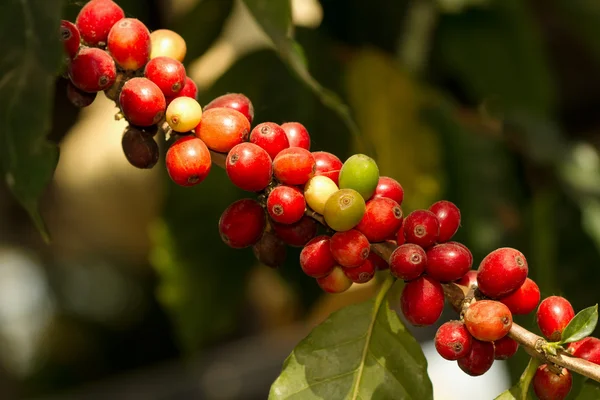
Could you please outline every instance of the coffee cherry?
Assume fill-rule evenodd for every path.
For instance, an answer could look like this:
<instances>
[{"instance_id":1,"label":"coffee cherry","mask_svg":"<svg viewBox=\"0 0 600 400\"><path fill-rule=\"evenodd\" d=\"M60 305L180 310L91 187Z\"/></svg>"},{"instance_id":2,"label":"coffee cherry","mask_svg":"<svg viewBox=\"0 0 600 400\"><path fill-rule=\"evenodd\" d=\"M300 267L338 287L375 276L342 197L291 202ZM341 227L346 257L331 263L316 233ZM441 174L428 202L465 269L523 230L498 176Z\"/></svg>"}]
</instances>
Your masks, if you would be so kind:
<instances>
[{"instance_id":1,"label":"coffee cherry","mask_svg":"<svg viewBox=\"0 0 600 400\"><path fill-rule=\"evenodd\" d=\"M355 283L361 284L366 283L373 279L374 275L375 275L376 267L371 259L367 258L361 265L355 268L342 268L347 277Z\"/></svg>"},{"instance_id":2,"label":"coffee cherry","mask_svg":"<svg viewBox=\"0 0 600 400\"><path fill-rule=\"evenodd\" d=\"M354 229L348 231L335 233L331 238L330 245L332 254L337 263L343 267L348 268L352 268L359 267L367 258L370 252L370 244L367 238L361 233Z\"/></svg>"},{"instance_id":3,"label":"coffee cherry","mask_svg":"<svg viewBox=\"0 0 600 400\"><path fill-rule=\"evenodd\" d=\"M151 46L150 33L146 25L137 19L131 18L124 18L115 24L110 31L107 40L107 49L114 59L117 64L126 71L135 71L144 67L150 58Z\"/></svg>"},{"instance_id":4,"label":"coffee cherry","mask_svg":"<svg viewBox=\"0 0 600 400\"><path fill-rule=\"evenodd\" d=\"M359 223L356 228L364 234L371 243L381 242L395 235L402 225L403 219L403 215L402 210L396 201L381 196L380 198L374 198L366 202L365 214Z\"/></svg>"},{"instance_id":5,"label":"coffee cherry","mask_svg":"<svg viewBox=\"0 0 600 400\"><path fill-rule=\"evenodd\" d=\"M544 299L540 304L537 311L536 316L537 323L543 335L550 341L559 341L561 338L562 332L575 315L574 309L568 300L563 297L557 296L551 296Z\"/></svg>"},{"instance_id":6,"label":"coffee cherry","mask_svg":"<svg viewBox=\"0 0 600 400\"><path fill-rule=\"evenodd\" d=\"M238 93L230 93L217 97L210 102L203 108L206 110L214 108L226 108L233 109L242 113L247 119L250 124L251 124L254 118L254 108L252 103L249 98L242 94Z\"/></svg>"},{"instance_id":7,"label":"coffee cherry","mask_svg":"<svg viewBox=\"0 0 600 400\"><path fill-rule=\"evenodd\" d=\"M219 108L207 109L205 106L201 121L195 129L195 135L204 141L209 148L217 152L227 153L236 145L241 143L247 140L250 129L250 124L243 114L233 109L227 108Z\"/></svg>"},{"instance_id":8,"label":"coffee cherry","mask_svg":"<svg viewBox=\"0 0 600 400\"><path fill-rule=\"evenodd\" d=\"M79 89L70 81L68 81L66 90L66 94L68 99L75 107L82 108L86 107L92 104L95 99L97 95L97 92L86 92Z\"/></svg>"},{"instance_id":9,"label":"coffee cherry","mask_svg":"<svg viewBox=\"0 0 600 400\"><path fill-rule=\"evenodd\" d=\"M510 248L499 248L488 254L481 262L478 269L478 286L480 291L487 296L493 298L498 298L508 294L516 290L525 282L528 272L528 265L524 255L516 249Z\"/></svg>"},{"instance_id":10,"label":"coffee cherry","mask_svg":"<svg viewBox=\"0 0 600 400\"><path fill-rule=\"evenodd\" d=\"M188 76L186 76L185 84L181 90L174 96L170 97L166 97L168 105L176 98L185 97L193 98L194 100L198 100L197 96L198 90L196 83Z\"/></svg>"},{"instance_id":11,"label":"coffee cherry","mask_svg":"<svg viewBox=\"0 0 600 400\"><path fill-rule=\"evenodd\" d=\"M387 261L385 260L380 256L374 252L370 252L368 258L373 264L377 270L385 270L389 269L389 266Z\"/></svg>"},{"instance_id":12,"label":"coffee cherry","mask_svg":"<svg viewBox=\"0 0 600 400\"><path fill-rule=\"evenodd\" d=\"M87 92L97 92L109 88L114 82L116 78L116 67L112 57L103 50L96 48L82 48L71 61L68 68L68 74L71 81L78 89Z\"/></svg>"},{"instance_id":13,"label":"coffee cherry","mask_svg":"<svg viewBox=\"0 0 600 400\"><path fill-rule=\"evenodd\" d=\"M219 221L219 229L220 235L224 243L233 248L239 249L251 246L258 242L262 236L266 225L266 220L263 208L258 202L252 199L241 199L231 204L222 214ZM196 138L189 137L193 140L200 140Z\"/></svg>"},{"instance_id":14,"label":"coffee cherry","mask_svg":"<svg viewBox=\"0 0 600 400\"><path fill-rule=\"evenodd\" d=\"M442 243L430 247L427 251L427 262L426 273L441 282L450 282L458 280L466 274L470 269L472 265L472 256L470 252L466 247L457 245L453 243Z\"/></svg>"},{"instance_id":15,"label":"coffee cherry","mask_svg":"<svg viewBox=\"0 0 600 400\"><path fill-rule=\"evenodd\" d=\"M321 175L326 176L333 180L338 186L339 182L339 173L343 165L340 159L336 156L328 152L318 151L312 153L315 159L316 168L315 175L319 176Z\"/></svg>"},{"instance_id":16,"label":"coffee cherry","mask_svg":"<svg viewBox=\"0 0 600 400\"><path fill-rule=\"evenodd\" d=\"M534 281L529 278L526 278L525 282L515 291L506 296L499 298L499 301L506 305L514 315L525 315L535 310L538 306L541 297L539 287Z\"/></svg>"},{"instance_id":17,"label":"coffee cherry","mask_svg":"<svg viewBox=\"0 0 600 400\"><path fill-rule=\"evenodd\" d=\"M384 197L389 198L395 201L400 205L402 204L404 196L404 191L402 187L399 182L392 178L385 176L380 176L378 182L373 198Z\"/></svg>"},{"instance_id":18,"label":"coffee cherry","mask_svg":"<svg viewBox=\"0 0 600 400\"><path fill-rule=\"evenodd\" d=\"M290 147L289 142L284 130L278 124L271 122L265 122L255 126L252 130L249 137L249 141L261 147L267 151L273 160L281 151Z\"/></svg>"},{"instance_id":19,"label":"coffee cherry","mask_svg":"<svg viewBox=\"0 0 600 400\"><path fill-rule=\"evenodd\" d=\"M169 57L162 56L151 59L146 65L144 69L144 76L157 84L166 97L172 97L177 95L184 87L187 77L185 68L181 62Z\"/></svg>"},{"instance_id":20,"label":"coffee cherry","mask_svg":"<svg viewBox=\"0 0 600 400\"><path fill-rule=\"evenodd\" d=\"M138 77L130 79L124 84L119 98L119 102L122 112L130 123L139 126L150 126L156 124L163 118L166 108L166 101L163 94L156 84L145 78Z\"/></svg>"},{"instance_id":21,"label":"coffee cherry","mask_svg":"<svg viewBox=\"0 0 600 400\"><path fill-rule=\"evenodd\" d=\"M425 326L434 324L440 317L444 307L444 292L440 283L432 278L427 276L422 276L414 280L407 282L402 292L401 299L401 308L404 316L412 325L419 326Z\"/></svg>"},{"instance_id":22,"label":"coffee cherry","mask_svg":"<svg viewBox=\"0 0 600 400\"><path fill-rule=\"evenodd\" d=\"M183 63L187 50L186 41L177 33L168 29L159 29L154 31L150 34L151 44L151 51L150 58L153 59L159 57L169 57Z\"/></svg>"},{"instance_id":23,"label":"coffee cherry","mask_svg":"<svg viewBox=\"0 0 600 400\"><path fill-rule=\"evenodd\" d=\"M148 169L153 167L158 162L159 156L159 149L157 144L153 138L137 127L130 126L126 130L122 138L122 148L126 158L132 166L142 169Z\"/></svg>"},{"instance_id":24,"label":"coffee cherry","mask_svg":"<svg viewBox=\"0 0 600 400\"><path fill-rule=\"evenodd\" d=\"M329 178L325 176L314 176L307 182L304 188L304 195L307 203L310 208L319 214L323 214L326 202L331 195L339 190L336 184Z\"/></svg>"},{"instance_id":25,"label":"coffee cherry","mask_svg":"<svg viewBox=\"0 0 600 400\"><path fill-rule=\"evenodd\" d=\"M265 231L259 241L253 245L253 252L257 260L269 267L274 268L278 268L285 262L286 254L286 245L278 236L271 232Z\"/></svg>"},{"instance_id":26,"label":"coffee cherry","mask_svg":"<svg viewBox=\"0 0 600 400\"><path fill-rule=\"evenodd\" d=\"M339 185L340 189L353 189L360 193L366 201L374 194L379 180L379 170L375 161L371 158L363 154L356 154L347 159L344 163L340 171L339 180Z\"/></svg>"},{"instance_id":27,"label":"coffee cherry","mask_svg":"<svg viewBox=\"0 0 600 400\"><path fill-rule=\"evenodd\" d=\"M306 275L316 278L323 277L332 272L336 264L330 249L330 236L322 235L314 238L305 245L300 254L300 266Z\"/></svg>"},{"instance_id":28,"label":"coffee cherry","mask_svg":"<svg viewBox=\"0 0 600 400\"><path fill-rule=\"evenodd\" d=\"M395 238L396 242L397 245L401 245L406 243L406 240L404 232L404 220L403 218L403 223L400 227L396 234Z\"/></svg>"},{"instance_id":29,"label":"coffee cherry","mask_svg":"<svg viewBox=\"0 0 600 400\"><path fill-rule=\"evenodd\" d=\"M397 278L402 280L409 281L417 278L424 273L427 263L427 255L423 248L415 244L404 244L397 247L390 256L389 265L390 273Z\"/></svg>"},{"instance_id":30,"label":"coffee cherry","mask_svg":"<svg viewBox=\"0 0 600 400\"><path fill-rule=\"evenodd\" d=\"M477 271L475 270L469 270L465 275L455 282L459 285L465 286L469 288L474 285L477 287Z\"/></svg>"},{"instance_id":31,"label":"coffee cherry","mask_svg":"<svg viewBox=\"0 0 600 400\"><path fill-rule=\"evenodd\" d=\"M581 358L593 363L600 365L600 339L593 337L588 337L576 342L570 343L567 348L568 350L573 356Z\"/></svg>"},{"instance_id":32,"label":"coffee cherry","mask_svg":"<svg viewBox=\"0 0 600 400\"><path fill-rule=\"evenodd\" d=\"M508 336L504 336L504 337L494 342L495 353L494 360L506 360L512 357L517 352L519 345L517 342Z\"/></svg>"},{"instance_id":33,"label":"coffee cherry","mask_svg":"<svg viewBox=\"0 0 600 400\"><path fill-rule=\"evenodd\" d=\"M473 337L481 341L492 342L500 339L505 336L511 328L513 323L512 316L509 309L503 304L499 302L491 300L480 300L470 305L464 315L464 321L467 328Z\"/></svg>"},{"instance_id":34,"label":"coffee cherry","mask_svg":"<svg viewBox=\"0 0 600 400\"><path fill-rule=\"evenodd\" d=\"M202 115L202 109L199 103L195 99L187 97L181 97L173 100L168 106L166 110L166 121L173 131L183 133L188 132L195 128L200 122Z\"/></svg>"},{"instance_id":35,"label":"coffee cherry","mask_svg":"<svg viewBox=\"0 0 600 400\"><path fill-rule=\"evenodd\" d=\"M542 364L537 369L532 381L534 391L539 400L564 400L568 395L572 386L572 377L570 372L565 368L560 367L560 373L556 373L549 368L547 364Z\"/></svg>"},{"instance_id":36,"label":"coffee cherry","mask_svg":"<svg viewBox=\"0 0 600 400\"><path fill-rule=\"evenodd\" d=\"M352 189L341 189L331 195L326 202L323 214L326 224L335 231L346 231L355 227L361 220L365 212L366 206L363 198L359 193Z\"/></svg>"},{"instance_id":37,"label":"coffee cherry","mask_svg":"<svg viewBox=\"0 0 600 400\"><path fill-rule=\"evenodd\" d=\"M313 219L305 215L301 220L293 224L281 224L273 222L272 227L275 233L287 244L293 247L301 247L307 244L310 240L314 238L317 232L318 226L317 222Z\"/></svg>"},{"instance_id":38,"label":"coffee cherry","mask_svg":"<svg viewBox=\"0 0 600 400\"><path fill-rule=\"evenodd\" d=\"M471 351L473 339L463 323L460 321L455 320L453 321L449 321L443 324L438 329L434 341L435 347L440 356L447 360L453 361L467 356Z\"/></svg>"},{"instance_id":39,"label":"coffee cherry","mask_svg":"<svg viewBox=\"0 0 600 400\"><path fill-rule=\"evenodd\" d=\"M437 217L431 212L427 210L415 210L408 215L404 220L403 226L404 230L404 235L407 243L412 243L417 244L424 248L426 248L432 245L438 240L439 234L439 223Z\"/></svg>"},{"instance_id":40,"label":"coffee cherry","mask_svg":"<svg viewBox=\"0 0 600 400\"><path fill-rule=\"evenodd\" d=\"M193 136L185 136L174 142L167 151L165 161L167 170L170 177L175 183L181 186L193 186L202 182L209 174L212 165L210 152L204 143L199 139Z\"/></svg>"},{"instance_id":41,"label":"coffee cherry","mask_svg":"<svg viewBox=\"0 0 600 400\"><path fill-rule=\"evenodd\" d=\"M124 11L112 0L92 0L83 6L76 19L76 24L85 43L91 46L97 46L102 44L106 44L109 32L115 23L125 17Z\"/></svg>"},{"instance_id":42,"label":"coffee cherry","mask_svg":"<svg viewBox=\"0 0 600 400\"><path fill-rule=\"evenodd\" d=\"M76 25L69 21L65 20L61 20L60 33L60 38L63 44L64 50L66 54L70 59L74 58L78 51L80 47L80 42L81 38L80 33Z\"/></svg>"},{"instance_id":43,"label":"coffee cherry","mask_svg":"<svg viewBox=\"0 0 600 400\"><path fill-rule=\"evenodd\" d=\"M297 147L283 149L273 160L273 172L276 179L283 184L294 185L304 185L310 178L314 176L315 168L315 161L313 156L308 150Z\"/></svg>"},{"instance_id":44,"label":"coffee cherry","mask_svg":"<svg viewBox=\"0 0 600 400\"><path fill-rule=\"evenodd\" d=\"M272 163L270 158L266 151L258 146L251 143L239 143L231 149L227 155L225 166L227 174L232 183L243 190L254 192L258 192L266 188L271 181L272 175Z\"/></svg>"},{"instance_id":45,"label":"coffee cherry","mask_svg":"<svg viewBox=\"0 0 600 400\"><path fill-rule=\"evenodd\" d=\"M472 254L470 250L467 246L462 243L455 241L450 241L445 243L451 244L462 247L466 252L469 256L469 262L472 266L473 262L473 258Z\"/></svg>"},{"instance_id":46,"label":"coffee cherry","mask_svg":"<svg viewBox=\"0 0 600 400\"><path fill-rule=\"evenodd\" d=\"M290 147L300 147L310 151L310 144L311 146L310 136L306 128L301 124L297 122L288 122L281 125L281 128L285 131Z\"/></svg>"},{"instance_id":47,"label":"coffee cherry","mask_svg":"<svg viewBox=\"0 0 600 400\"><path fill-rule=\"evenodd\" d=\"M319 286L326 292L335 294L344 292L350 288L352 284L352 281L345 274L341 267L336 266L328 275L316 279Z\"/></svg>"},{"instance_id":48,"label":"coffee cherry","mask_svg":"<svg viewBox=\"0 0 600 400\"><path fill-rule=\"evenodd\" d=\"M304 215L306 208L306 203L302 193L298 188L291 186L281 185L274 188L270 193L267 199L267 210L271 218L276 222L286 224L291 224L299 221Z\"/></svg>"},{"instance_id":49,"label":"coffee cherry","mask_svg":"<svg viewBox=\"0 0 600 400\"><path fill-rule=\"evenodd\" d=\"M438 219L440 227L440 231L438 239L440 243L449 241L454 235L460 226L461 218L461 214L459 208L452 202L445 200L441 200L429 207L429 211L433 212Z\"/></svg>"},{"instance_id":50,"label":"coffee cherry","mask_svg":"<svg viewBox=\"0 0 600 400\"><path fill-rule=\"evenodd\" d=\"M472 341L472 347L470 353L465 357L461 358L456 362L462 371L471 376L481 376L489 370L493 364L494 360L494 346L492 342L484 342L474 339Z\"/></svg>"}]
</instances>

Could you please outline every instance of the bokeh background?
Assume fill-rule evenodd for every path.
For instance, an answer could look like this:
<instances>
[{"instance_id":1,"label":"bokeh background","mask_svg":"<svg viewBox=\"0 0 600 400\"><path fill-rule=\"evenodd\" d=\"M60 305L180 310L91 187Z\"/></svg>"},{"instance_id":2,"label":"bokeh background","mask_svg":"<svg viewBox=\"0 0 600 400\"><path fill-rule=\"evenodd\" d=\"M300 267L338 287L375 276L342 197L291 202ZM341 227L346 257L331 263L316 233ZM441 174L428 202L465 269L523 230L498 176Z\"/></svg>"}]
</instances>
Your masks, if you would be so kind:
<instances>
[{"instance_id":1,"label":"bokeh background","mask_svg":"<svg viewBox=\"0 0 600 400\"><path fill-rule=\"evenodd\" d=\"M543 296L558 294L568 297L577 311L600 300L600 19L600 3L588 0L292 0L295 35L307 58L310 72L323 86L336 92L348 106L363 136L358 141L337 114L323 104L281 61L269 40L240 0L119 0L127 15L141 19L151 29L172 28L187 40L186 68L200 88L201 105L226 92L241 92L252 98L258 122L300 121L312 134L312 150L329 150L343 159L360 150L376 157L382 173L398 179L406 190L404 214L443 198L453 201L462 209L463 223L456 238L468 245L477 261L497 247L512 246L524 252ZM180 189L170 182L162 163L150 171L136 170L126 162L119 143L125 123L114 121L115 105L100 96L92 106L79 112L66 101L64 80L57 79L51 140L60 143L61 157L55 176L42 201L42 211L54 240L45 245L27 216L0 181L0 399L264 399L291 348L316 324L340 307L367 299L375 292L372 284L356 286L342 295L325 295L298 267L298 249L289 249L286 265L276 272L255 262L251 250L232 251L221 242L216 225L220 215L230 202L247 195L235 188L217 167L200 186ZM436 329L413 329L427 351L437 399L492 398L519 376L526 360L521 351L515 359L498 365L487 377L469 378L433 353L430 341ZM67 2L63 18L74 20L83 2ZM534 330L532 317L516 319Z\"/></svg>"}]
</instances>

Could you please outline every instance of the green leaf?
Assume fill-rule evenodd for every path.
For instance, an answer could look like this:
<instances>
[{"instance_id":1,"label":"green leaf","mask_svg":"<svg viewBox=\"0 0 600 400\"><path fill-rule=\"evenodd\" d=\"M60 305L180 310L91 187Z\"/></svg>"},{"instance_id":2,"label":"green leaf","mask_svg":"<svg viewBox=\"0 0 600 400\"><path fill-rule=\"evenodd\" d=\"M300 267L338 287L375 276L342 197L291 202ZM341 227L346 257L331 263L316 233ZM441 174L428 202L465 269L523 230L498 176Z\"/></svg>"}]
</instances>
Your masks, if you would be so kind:
<instances>
[{"instance_id":1,"label":"green leaf","mask_svg":"<svg viewBox=\"0 0 600 400\"><path fill-rule=\"evenodd\" d=\"M569 323L562 332L560 343L564 344L578 341L590 335L594 330L598 321L598 304L581 310Z\"/></svg>"},{"instance_id":2,"label":"green leaf","mask_svg":"<svg viewBox=\"0 0 600 400\"><path fill-rule=\"evenodd\" d=\"M29 213L45 240L49 241L49 235L38 209L38 200L52 177L58 161L58 150L45 140L51 126L50 116L52 104L55 77L61 63L62 51L58 33L61 20L62 0L4 0L0 16L0 52L3 56L0 60L0 179L4 180L12 192Z\"/></svg>"},{"instance_id":3,"label":"green leaf","mask_svg":"<svg viewBox=\"0 0 600 400\"><path fill-rule=\"evenodd\" d=\"M317 327L299 344L285 361L282 373L273 384L270 391L269 400L279 399L387 399L400 398L425 400L433 398L432 385L427 374L427 364L418 342L414 338L406 329L390 306L388 292L394 281L389 277L384 283L377 296L369 301L346 307L332 314L327 320Z\"/></svg>"},{"instance_id":4,"label":"green leaf","mask_svg":"<svg viewBox=\"0 0 600 400\"><path fill-rule=\"evenodd\" d=\"M596 400L600 398L600 384L588 378L583 385L581 390L575 400Z\"/></svg>"},{"instance_id":5,"label":"green leaf","mask_svg":"<svg viewBox=\"0 0 600 400\"><path fill-rule=\"evenodd\" d=\"M529 392L530 383L534 376L537 368L539 365L539 361L535 358L531 358L526 368L520 378L518 383L495 398L494 400L527 400L531 399Z\"/></svg>"}]
</instances>

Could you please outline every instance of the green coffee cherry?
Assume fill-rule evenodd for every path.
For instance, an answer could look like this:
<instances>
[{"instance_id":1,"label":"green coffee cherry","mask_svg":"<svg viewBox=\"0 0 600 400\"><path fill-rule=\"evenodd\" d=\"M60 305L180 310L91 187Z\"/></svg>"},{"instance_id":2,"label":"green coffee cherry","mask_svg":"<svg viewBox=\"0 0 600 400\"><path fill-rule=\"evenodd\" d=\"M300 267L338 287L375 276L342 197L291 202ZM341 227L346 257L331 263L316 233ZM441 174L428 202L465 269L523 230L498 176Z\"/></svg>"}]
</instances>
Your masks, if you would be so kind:
<instances>
[{"instance_id":1,"label":"green coffee cherry","mask_svg":"<svg viewBox=\"0 0 600 400\"><path fill-rule=\"evenodd\" d=\"M355 227L361 220L365 212L366 206L363 196L355 190L351 189L341 189L331 195L325 204L323 215L327 225L336 231L341 232L349 230Z\"/></svg>"},{"instance_id":2,"label":"green coffee cherry","mask_svg":"<svg viewBox=\"0 0 600 400\"><path fill-rule=\"evenodd\" d=\"M378 183L379 177L379 170L375 161L371 158L363 154L356 154L347 159L340 170L339 181L339 185L340 189L353 189L361 194L365 201L369 199L374 193Z\"/></svg>"},{"instance_id":3,"label":"green coffee cherry","mask_svg":"<svg viewBox=\"0 0 600 400\"><path fill-rule=\"evenodd\" d=\"M311 209L320 214L323 214L326 202L331 195L339 190L334 181L328 177L319 175L311 178L306 184L304 188L304 195L306 202Z\"/></svg>"}]
</instances>

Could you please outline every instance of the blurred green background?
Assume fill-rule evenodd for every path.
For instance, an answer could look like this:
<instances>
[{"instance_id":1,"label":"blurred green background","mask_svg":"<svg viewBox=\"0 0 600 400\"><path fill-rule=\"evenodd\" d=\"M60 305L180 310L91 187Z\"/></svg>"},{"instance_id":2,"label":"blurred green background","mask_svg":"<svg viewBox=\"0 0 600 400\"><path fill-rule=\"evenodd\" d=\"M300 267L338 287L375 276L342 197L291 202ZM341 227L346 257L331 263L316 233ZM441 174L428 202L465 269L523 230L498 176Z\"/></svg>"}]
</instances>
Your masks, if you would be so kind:
<instances>
[{"instance_id":1,"label":"blurred green background","mask_svg":"<svg viewBox=\"0 0 600 400\"><path fill-rule=\"evenodd\" d=\"M127 15L141 19L151 29L166 27L176 30L188 41L187 72L199 84L201 105L226 92L243 92L254 102L256 122L300 121L312 136L312 150L328 150L343 159L360 150L376 157L382 173L398 179L405 189L404 214L445 197L460 206L463 218L457 238L472 249L476 262L496 247L513 246L523 251L543 295L566 295L576 310L598 303L600 275L600 64L600 3L589 0L494 0L292 0L296 41L301 45L310 72L319 84L341 96L362 135L353 135L347 121L324 103L285 63L240 0L120 0ZM216 221L230 202L247 195L234 187L217 167L200 186L180 189L170 182L161 163L151 171L139 171L128 165L119 146L124 123L114 121L115 106L103 98L81 112L67 103L64 79L57 79L51 139L61 145L61 157L54 180L42 198L42 212L54 240L46 246L25 213L4 186L0 186L0 399L11 399L63 394L56 399L118 398L110 393L132 393L126 398L163 399L263 399L289 350L309 329L335 309L370 297L373 285L364 285L339 296L327 296L298 268L298 249L289 249L286 265L278 272L257 264L250 250L232 251L220 241ZM64 7L64 18L74 20L83 3L71 2ZM521 355L511 362L511 374L517 378L525 361ZM534 330L531 316L517 321ZM424 341L432 331L415 332Z\"/></svg>"}]
</instances>

